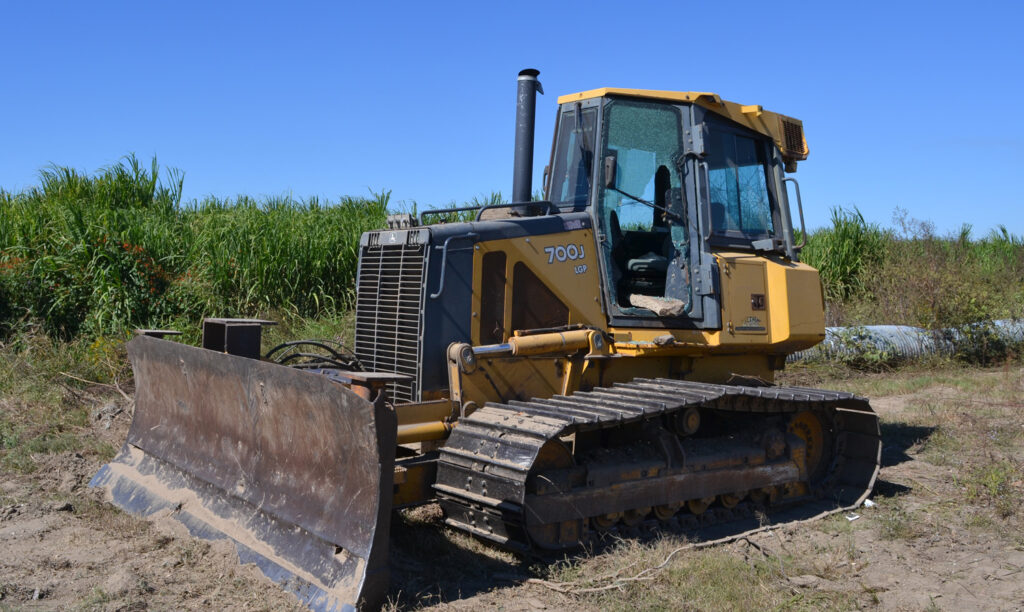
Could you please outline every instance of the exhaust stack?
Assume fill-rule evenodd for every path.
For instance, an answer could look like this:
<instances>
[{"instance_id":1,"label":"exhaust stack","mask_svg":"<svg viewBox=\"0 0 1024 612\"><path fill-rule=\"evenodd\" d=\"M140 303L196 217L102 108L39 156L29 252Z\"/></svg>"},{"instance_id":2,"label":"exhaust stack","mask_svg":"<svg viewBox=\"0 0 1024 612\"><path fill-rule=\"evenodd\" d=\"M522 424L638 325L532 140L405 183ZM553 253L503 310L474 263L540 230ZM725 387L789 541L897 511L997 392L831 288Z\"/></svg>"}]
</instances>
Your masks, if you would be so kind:
<instances>
[{"instance_id":1,"label":"exhaust stack","mask_svg":"<svg viewBox=\"0 0 1024 612\"><path fill-rule=\"evenodd\" d=\"M512 203L530 202L532 195L532 179L536 102L536 92L544 93L538 78L539 71L531 68L522 70L518 75L513 184ZM525 214L526 207L517 207L518 214Z\"/></svg>"}]
</instances>

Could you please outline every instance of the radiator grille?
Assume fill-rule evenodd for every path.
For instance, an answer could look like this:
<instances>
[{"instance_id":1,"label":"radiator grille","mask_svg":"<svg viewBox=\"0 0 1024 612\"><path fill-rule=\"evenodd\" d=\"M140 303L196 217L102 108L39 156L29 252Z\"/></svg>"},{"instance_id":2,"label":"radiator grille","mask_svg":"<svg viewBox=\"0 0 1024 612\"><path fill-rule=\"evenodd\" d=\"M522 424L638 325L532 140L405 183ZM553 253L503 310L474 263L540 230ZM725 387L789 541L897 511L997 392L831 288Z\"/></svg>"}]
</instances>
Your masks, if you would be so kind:
<instances>
[{"instance_id":1,"label":"radiator grille","mask_svg":"<svg viewBox=\"0 0 1024 612\"><path fill-rule=\"evenodd\" d=\"M413 381L390 383L388 391L392 402L399 403L420 401L421 332L426 248L423 244L383 244L378 235L371 235L368 246L361 248L357 289L355 348L356 356L369 371L392 372L413 376Z\"/></svg>"}]
</instances>

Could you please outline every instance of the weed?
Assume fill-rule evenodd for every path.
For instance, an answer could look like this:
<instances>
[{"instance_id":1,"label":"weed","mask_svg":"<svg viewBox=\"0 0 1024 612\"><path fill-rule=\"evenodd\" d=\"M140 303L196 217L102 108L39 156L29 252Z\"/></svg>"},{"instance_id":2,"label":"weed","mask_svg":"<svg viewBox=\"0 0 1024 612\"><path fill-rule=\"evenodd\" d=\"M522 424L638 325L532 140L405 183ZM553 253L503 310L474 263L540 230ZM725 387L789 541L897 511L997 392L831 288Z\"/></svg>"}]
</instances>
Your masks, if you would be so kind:
<instances>
[{"instance_id":1,"label":"weed","mask_svg":"<svg viewBox=\"0 0 1024 612\"><path fill-rule=\"evenodd\" d=\"M833 353L831 357L840 363L859 370L870 371L883 371L891 369L897 363L898 357L896 347L889 342L874 340L864 327L850 327L835 332L835 342L843 349Z\"/></svg>"},{"instance_id":2,"label":"weed","mask_svg":"<svg viewBox=\"0 0 1024 612\"><path fill-rule=\"evenodd\" d=\"M912 540L924 535L924 529L921 523L921 517L905 508L902 502L897 499L893 499L891 504L881 509L878 515L881 536L885 539L892 540Z\"/></svg>"},{"instance_id":3,"label":"weed","mask_svg":"<svg viewBox=\"0 0 1024 612\"><path fill-rule=\"evenodd\" d=\"M825 533L834 534L843 534L851 532L853 528L852 524L841 516L837 515L831 515L819 521L818 528Z\"/></svg>"},{"instance_id":4,"label":"weed","mask_svg":"<svg viewBox=\"0 0 1024 612\"><path fill-rule=\"evenodd\" d=\"M0 426L0 468L25 474L37 469L39 456L59 453L74 452L106 459L113 457L115 450L111 444L91 434L93 409L110 401L111 388L81 381L124 376L125 365L113 363L120 358L121 344L105 340L98 340L91 343L84 339L69 343L57 342L39 333L20 333L15 342L0 347Z\"/></svg>"},{"instance_id":5,"label":"weed","mask_svg":"<svg viewBox=\"0 0 1024 612\"><path fill-rule=\"evenodd\" d=\"M175 567L180 566L193 567L204 557L209 553L211 546L207 541L195 539L190 539L185 544L177 546L177 558L174 563Z\"/></svg>"},{"instance_id":6,"label":"weed","mask_svg":"<svg viewBox=\"0 0 1024 612\"><path fill-rule=\"evenodd\" d=\"M492 587L495 574L504 574L525 580L528 576L523 571L521 561L510 553L485 544L467 534L449 529L443 526L440 508L434 504L397 512L391 526L393 548L390 553L393 565L396 569L393 584L402 588L388 594L393 607L419 606L466 596Z\"/></svg>"},{"instance_id":7,"label":"weed","mask_svg":"<svg viewBox=\"0 0 1024 612\"><path fill-rule=\"evenodd\" d=\"M85 610L102 609L102 605L111 601L111 596L102 589L98 587L94 587L88 595L79 602L79 609Z\"/></svg>"},{"instance_id":8,"label":"weed","mask_svg":"<svg viewBox=\"0 0 1024 612\"><path fill-rule=\"evenodd\" d=\"M1021 472L1018 467L1006 459L991 462L974 469L969 476L966 485L966 497L971 500L982 499L991 505L999 518L1008 518L1016 513L1020 494L1018 482L1021 477Z\"/></svg>"},{"instance_id":9,"label":"weed","mask_svg":"<svg viewBox=\"0 0 1024 612\"><path fill-rule=\"evenodd\" d=\"M967 515L964 520L964 526L982 531L987 531L992 529L997 525L990 513L981 511L977 509L972 509Z\"/></svg>"},{"instance_id":10,"label":"weed","mask_svg":"<svg viewBox=\"0 0 1024 612\"><path fill-rule=\"evenodd\" d=\"M925 461L938 466L957 466L962 459L960 453L964 447L964 441L949 430L942 428L931 434L921 445L919 451Z\"/></svg>"}]
</instances>

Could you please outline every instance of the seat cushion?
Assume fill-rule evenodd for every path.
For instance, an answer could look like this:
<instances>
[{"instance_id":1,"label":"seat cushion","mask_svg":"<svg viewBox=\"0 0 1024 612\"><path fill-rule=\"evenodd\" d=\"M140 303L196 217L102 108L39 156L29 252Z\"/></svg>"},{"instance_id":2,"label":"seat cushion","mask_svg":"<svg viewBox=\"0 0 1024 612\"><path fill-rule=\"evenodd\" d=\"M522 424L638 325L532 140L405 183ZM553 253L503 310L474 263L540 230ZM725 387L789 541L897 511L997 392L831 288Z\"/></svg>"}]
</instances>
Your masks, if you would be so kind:
<instances>
[{"instance_id":1,"label":"seat cushion","mask_svg":"<svg viewBox=\"0 0 1024 612\"><path fill-rule=\"evenodd\" d=\"M641 256L631 259L627 263L627 268L629 272L641 275L646 275L665 274L668 266L668 258L653 252L649 252Z\"/></svg>"}]
</instances>

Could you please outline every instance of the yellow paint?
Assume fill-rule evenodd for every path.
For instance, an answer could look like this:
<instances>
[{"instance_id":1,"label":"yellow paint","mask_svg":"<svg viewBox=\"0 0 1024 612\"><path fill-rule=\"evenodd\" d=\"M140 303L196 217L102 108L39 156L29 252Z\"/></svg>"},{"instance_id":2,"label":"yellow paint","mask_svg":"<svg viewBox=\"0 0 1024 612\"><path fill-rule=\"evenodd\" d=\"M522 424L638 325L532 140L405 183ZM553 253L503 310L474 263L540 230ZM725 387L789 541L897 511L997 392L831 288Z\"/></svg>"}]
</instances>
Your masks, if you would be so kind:
<instances>
[{"instance_id":1,"label":"yellow paint","mask_svg":"<svg viewBox=\"0 0 1024 612\"><path fill-rule=\"evenodd\" d=\"M409 425L399 425L397 429L397 444L405 444L446 438L450 432L452 425L439 421Z\"/></svg>"},{"instance_id":2,"label":"yellow paint","mask_svg":"<svg viewBox=\"0 0 1024 612\"><path fill-rule=\"evenodd\" d=\"M570 353L589 347L592 330L576 330L565 332L557 332L518 336L520 330L516 330L517 336L510 338L509 342L514 356L524 356L566 352Z\"/></svg>"},{"instance_id":3,"label":"yellow paint","mask_svg":"<svg viewBox=\"0 0 1024 612\"><path fill-rule=\"evenodd\" d=\"M809 266L778 257L739 252L715 253L720 271L722 330L693 330L650 328L610 328L602 308L597 244L591 229L578 229L546 235L493 240L475 244L473 314L478 317L483 286L482 259L487 252L505 252L506 260L502 343L522 344L505 355L482 355L467 374L453 361L449 367L451 408L545 397L646 377L661 377L724 383L734 375L755 376L771 382L775 370L782 367L785 354L812 346L824 338L823 300L818 272ZM527 266L568 309L568 324L583 324L594 329L518 336L512 325L513 268L520 263ZM439 434L445 405L439 402L407 408L398 406L399 420L407 432L433 437ZM576 258L559 257L555 249L575 246ZM472 327L472 341L479 347L480 325L477 320ZM419 423L430 424L421 430L408 427ZM666 334L675 342L664 342ZM600 337L600 348L593 342Z\"/></svg>"},{"instance_id":4,"label":"yellow paint","mask_svg":"<svg viewBox=\"0 0 1024 612\"><path fill-rule=\"evenodd\" d=\"M395 408L398 425L402 426L434 421L442 421L452 416L451 403L446 399L442 400L411 404L400 404Z\"/></svg>"},{"instance_id":5,"label":"yellow paint","mask_svg":"<svg viewBox=\"0 0 1024 612\"><path fill-rule=\"evenodd\" d=\"M771 314L772 328L778 331L772 335L773 346L780 352L789 353L808 348L823 340L825 335L824 301L820 277L816 269L803 263L772 260L766 267L767 284L770 288L768 309Z\"/></svg>"},{"instance_id":6,"label":"yellow paint","mask_svg":"<svg viewBox=\"0 0 1024 612\"><path fill-rule=\"evenodd\" d=\"M710 92L652 90L624 88L598 88L592 90L560 96L557 100L559 105L588 99L604 97L610 95L617 95L648 98L679 102L697 102L702 100L719 105L722 101L718 95Z\"/></svg>"},{"instance_id":7,"label":"yellow paint","mask_svg":"<svg viewBox=\"0 0 1024 612\"><path fill-rule=\"evenodd\" d=\"M710 111L772 138L788 162L794 162L806 159L809 152L802 128L802 120L777 113L766 111L760 105L742 105L724 100L714 93L706 92L684 92L621 88L600 88L558 97L558 104L572 103L588 99L610 96L622 96L652 99L669 102L680 102L697 104ZM793 148L787 146L783 121L800 127L801 145Z\"/></svg>"},{"instance_id":8,"label":"yellow paint","mask_svg":"<svg viewBox=\"0 0 1024 612\"><path fill-rule=\"evenodd\" d=\"M506 256L506 285L503 327L505 341L512 335L512 320L513 272L517 263L523 262L569 309L568 323L604 327L605 319L599 299L600 278L597 246L592 229L581 229L544 235L495 240L478 243L475 248L472 311L477 314L481 311L482 279L482 263L484 254L491 252L504 252ZM480 324L478 314L471 331L474 345L480 345ZM567 253L561 261L557 256L572 245L577 256L570 259Z\"/></svg>"},{"instance_id":9,"label":"yellow paint","mask_svg":"<svg viewBox=\"0 0 1024 612\"><path fill-rule=\"evenodd\" d=\"M460 379L461 395L463 402L474 402L478 407L489 401L507 401L513 399L525 400L536 397L541 398L559 394L562 390L561 380L565 373L566 358L535 357L533 358L480 358L476 370L469 374L461 374Z\"/></svg>"},{"instance_id":10,"label":"yellow paint","mask_svg":"<svg viewBox=\"0 0 1024 612\"><path fill-rule=\"evenodd\" d=\"M420 504L432 497L432 485L436 477L435 469L429 463L422 462L414 464L396 465L393 478L394 491L392 501L394 508Z\"/></svg>"},{"instance_id":11,"label":"yellow paint","mask_svg":"<svg viewBox=\"0 0 1024 612\"><path fill-rule=\"evenodd\" d=\"M699 355L750 353L782 354L809 348L825 338L824 306L819 274L812 266L775 257L769 258L741 252L716 252L719 265L722 294L723 329L719 331L671 330L652 328L610 328L615 340L613 348L617 353L632 356L675 355ZM756 311L751 307L752 294L765 295L765 311ZM674 337L676 345L660 346L653 341L666 333ZM746 327L757 328L757 323L747 326L748 317L754 317L764 324L765 331L738 328Z\"/></svg>"},{"instance_id":12,"label":"yellow paint","mask_svg":"<svg viewBox=\"0 0 1024 612\"><path fill-rule=\"evenodd\" d=\"M600 290L596 246L591 230L576 230L548 235L490 241L478 244L474 277L474 312L478 311L482 283L481 262L484 253L501 250L507 257L504 324L505 341L524 342L525 351L516 356L480 358L477 370L467 375L451 370L459 401L482 405L486 402L550 396L642 377L667 377L723 383L735 374L754 376L770 381L786 354L812 346L824 338L824 310L819 274L812 267L774 256L768 257L740 252L716 252L721 282L722 330L679 330L656 328L609 328L599 302ZM602 330L610 341L599 351L585 345L586 333L574 332L515 337L511 325L512 270L517 262L524 262L569 309L569 324L581 323ZM559 261L551 256L551 247L578 244L584 254L574 261ZM474 328L474 339L479 339L479 328ZM586 264L586 270L578 273L580 264ZM675 342L663 342L669 334Z\"/></svg>"},{"instance_id":13,"label":"yellow paint","mask_svg":"<svg viewBox=\"0 0 1024 612\"><path fill-rule=\"evenodd\" d=\"M764 259L753 255L723 255L718 258L722 281L723 328L728 337L728 343L763 344L768 336L770 324L767 311L767 295ZM763 296L766 310L755 310L753 306L754 296Z\"/></svg>"}]
</instances>

